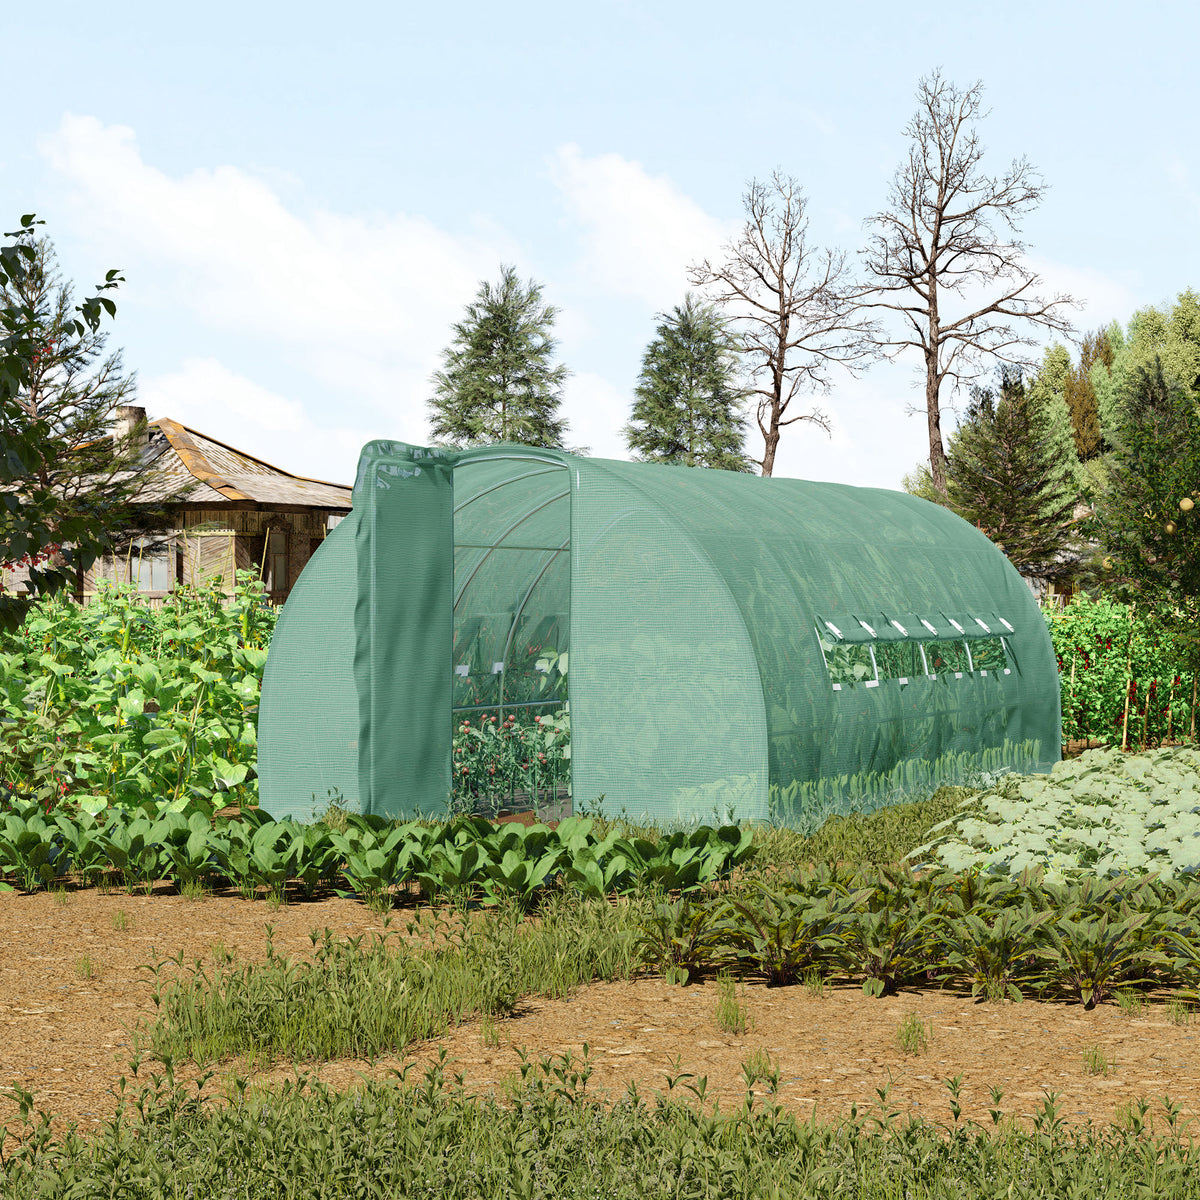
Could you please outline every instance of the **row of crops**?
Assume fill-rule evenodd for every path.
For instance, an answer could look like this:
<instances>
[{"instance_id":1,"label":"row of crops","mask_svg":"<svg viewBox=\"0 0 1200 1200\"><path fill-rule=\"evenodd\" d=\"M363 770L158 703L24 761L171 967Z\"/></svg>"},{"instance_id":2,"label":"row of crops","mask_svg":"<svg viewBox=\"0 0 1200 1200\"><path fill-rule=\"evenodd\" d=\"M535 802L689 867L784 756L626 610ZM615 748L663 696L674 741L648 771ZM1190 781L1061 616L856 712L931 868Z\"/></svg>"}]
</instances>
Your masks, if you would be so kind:
<instances>
[{"instance_id":1,"label":"row of crops","mask_svg":"<svg viewBox=\"0 0 1200 1200\"><path fill-rule=\"evenodd\" d=\"M727 893L685 896L657 903L641 937L645 956L669 978L684 983L720 971L764 977L770 986L803 983L818 987L835 976L861 982L866 995L883 996L907 987L956 986L988 999L1059 998L1092 1007L1121 990L1177 988L1192 1002L1200 985L1200 883L1152 877L1080 878L1057 885L1034 873L1016 878L972 872L935 871L922 874L887 868L867 872L830 865L798 872L785 881L756 879Z\"/></svg>"},{"instance_id":2,"label":"row of crops","mask_svg":"<svg viewBox=\"0 0 1200 1200\"><path fill-rule=\"evenodd\" d=\"M462 817L443 823L396 823L376 816L345 814L337 830L322 822L272 821L257 809L233 819L214 817L206 806L186 812L146 805L134 809L112 808L100 814L62 810L46 813L38 803L17 800L0 817L0 881L31 891L56 886L71 876L83 884L118 880L126 886L147 886L166 878L183 891L222 885L281 897L290 880L308 897L324 889L387 905L393 889L415 883L428 898L447 896L460 901L513 899L527 905L546 887L567 886L593 897L639 889L687 890L725 878L751 854L751 832L732 826L703 826L654 841L620 835L614 828L599 837L592 819L570 818L554 829Z\"/></svg>"}]
</instances>

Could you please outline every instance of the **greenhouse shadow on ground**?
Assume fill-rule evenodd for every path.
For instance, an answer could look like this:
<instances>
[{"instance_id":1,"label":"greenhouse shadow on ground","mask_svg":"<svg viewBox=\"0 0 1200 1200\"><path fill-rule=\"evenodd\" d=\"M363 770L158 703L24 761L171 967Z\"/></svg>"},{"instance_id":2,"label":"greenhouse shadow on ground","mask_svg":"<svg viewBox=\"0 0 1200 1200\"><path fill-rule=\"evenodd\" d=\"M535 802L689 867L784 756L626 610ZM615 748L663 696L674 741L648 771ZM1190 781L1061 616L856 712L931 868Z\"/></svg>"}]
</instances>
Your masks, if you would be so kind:
<instances>
[{"instance_id":1,"label":"greenhouse shadow on ground","mask_svg":"<svg viewBox=\"0 0 1200 1200\"><path fill-rule=\"evenodd\" d=\"M451 752L455 724L569 713L571 790L577 807L671 821L726 815L796 824L849 805L867 808L902 792L983 769L1047 770L1059 756L1059 693L1055 658L1039 607L1018 572L983 534L942 507L903 493L718 471L601 460L509 444L459 452L380 441L363 448L352 509L307 566L281 615L266 666L259 725L262 806L275 815L309 816L335 797L348 808L396 817L446 812L453 799Z\"/></svg>"}]
</instances>

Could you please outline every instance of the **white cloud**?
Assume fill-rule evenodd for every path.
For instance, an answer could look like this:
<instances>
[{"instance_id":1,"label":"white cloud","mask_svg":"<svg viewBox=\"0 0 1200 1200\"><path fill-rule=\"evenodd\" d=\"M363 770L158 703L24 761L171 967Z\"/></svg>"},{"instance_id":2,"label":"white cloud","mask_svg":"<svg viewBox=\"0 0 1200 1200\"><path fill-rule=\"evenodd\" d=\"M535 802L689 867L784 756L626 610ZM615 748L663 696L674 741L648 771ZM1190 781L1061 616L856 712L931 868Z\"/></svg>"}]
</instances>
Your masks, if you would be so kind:
<instances>
[{"instance_id":1,"label":"white cloud","mask_svg":"<svg viewBox=\"0 0 1200 1200\"><path fill-rule=\"evenodd\" d=\"M568 382L562 410L569 423L567 445L587 447L592 457L628 459L629 453L621 431L630 418L632 395L595 374L580 373L573 376Z\"/></svg>"},{"instance_id":2,"label":"white cloud","mask_svg":"<svg viewBox=\"0 0 1200 1200\"><path fill-rule=\"evenodd\" d=\"M393 433L402 438L406 432L358 429L342 425L318 425L300 404L230 370L212 358L186 359L178 371L140 380L139 397L150 418L168 417L295 474L351 485L361 446L371 439Z\"/></svg>"},{"instance_id":3,"label":"white cloud","mask_svg":"<svg viewBox=\"0 0 1200 1200\"><path fill-rule=\"evenodd\" d=\"M667 178L650 175L640 164L613 153L586 157L576 144L560 146L551 163L551 178L558 188L570 222L577 227L582 244L577 273L594 290L597 285L615 294L637 298L652 309L664 309L680 301L688 286L685 269L694 261L716 253L737 227L712 217L676 188Z\"/></svg>"},{"instance_id":4,"label":"white cloud","mask_svg":"<svg viewBox=\"0 0 1200 1200\"><path fill-rule=\"evenodd\" d=\"M1040 293L1045 296L1057 293L1068 294L1084 305L1069 314L1074 324L1082 331L1108 324L1113 318L1125 323L1138 304L1134 289L1127 283L1118 278L1091 267L1079 267L1031 255L1027 258L1029 266L1042 277L1043 283Z\"/></svg>"},{"instance_id":5,"label":"white cloud","mask_svg":"<svg viewBox=\"0 0 1200 1200\"><path fill-rule=\"evenodd\" d=\"M902 361L896 363L880 362L858 379L840 371L829 394L800 395L792 404L805 413L818 406L831 418L832 436L804 421L783 430L776 461L775 474L781 476L899 490L902 477L920 460L929 456L924 411L911 417L907 412L916 397L911 388L916 364ZM761 437L755 431L750 442L752 453L760 453Z\"/></svg>"},{"instance_id":6,"label":"white cloud","mask_svg":"<svg viewBox=\"0 0 1200 1200\"><path fill-rule=\"evenodd\" d=\"M425 218L401 213L366 218L319 211L302 214L289 209L266 182L230 165L172 177L143 160L131 128L104 125L94 118L66 115L55 133L41 140L43 155L68 186L79 229L128 268L141 266L173 303L188 307L211 329L260 336L288 353L327 386L390 411L423 406L426 379L436 365L437 352L482 277L495 274L498 261L515 258L512 244L494 228L482 236L456 239Z\"/></svg>"}]
</instances>

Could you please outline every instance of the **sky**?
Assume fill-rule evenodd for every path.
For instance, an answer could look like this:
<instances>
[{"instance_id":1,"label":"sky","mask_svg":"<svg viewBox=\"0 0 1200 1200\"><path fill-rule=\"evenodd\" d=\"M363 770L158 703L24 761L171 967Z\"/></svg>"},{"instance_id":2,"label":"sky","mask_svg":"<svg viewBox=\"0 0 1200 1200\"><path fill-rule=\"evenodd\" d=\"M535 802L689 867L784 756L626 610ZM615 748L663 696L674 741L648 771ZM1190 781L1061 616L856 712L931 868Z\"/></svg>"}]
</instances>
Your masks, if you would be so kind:
<instances>
[{"instance_id":1,"label":"sky","mask_svg":"<svg viewBox=\"0 0 1200 1200\"><path fill-rule=\"evenodd\" d=\"M661 314L684 300L688 264L715 254L740 225L745 184L779 170L797 178L806 193L812 245L858 252L904 152L919 79L936 69L962 88L983 81L985 168L998 173L1025 155L1049 185L1043 203L1023 220L1021 235L1048 291L1068 291L1083 304L1072 316L1081 333L1200 285L1200 92L1189 51L1200 39L1200 12L1194 4L1027 3L981 6L792 3L628 2L421 5L344 0L339 6L214 1L202 6L68 1L26 9L6 55L8 119L0 153L0 215L15 229L21 213L37 213L80 297L113 266L125 276L109 338L138 378L138 403L300 475L351 483L361 445L378 437L427 444L430 376L478 284L511 263L558 308L559 357L572 371L563 399L570 443L619 459L643 353ZM828 394L801 398L831 415L831 435L803 422L784 430L775 474L893 489L927 452L921 362L903 356L856 377L835 370Z\"/></svg>"}]
</instances>

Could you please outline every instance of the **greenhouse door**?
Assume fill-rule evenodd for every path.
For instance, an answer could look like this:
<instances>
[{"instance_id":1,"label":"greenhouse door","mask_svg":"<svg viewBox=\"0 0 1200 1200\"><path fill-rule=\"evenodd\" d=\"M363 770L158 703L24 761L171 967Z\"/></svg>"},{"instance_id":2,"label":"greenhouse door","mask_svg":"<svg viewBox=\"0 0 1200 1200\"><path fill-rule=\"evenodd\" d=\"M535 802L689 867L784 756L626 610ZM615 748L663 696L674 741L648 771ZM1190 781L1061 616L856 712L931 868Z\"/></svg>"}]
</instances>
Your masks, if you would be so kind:
<instances>
[{"instance_id":1,"label":"greenhouse door","mask_svg":"<svg viewBox=\"0 0 1200 1200\"><path fill-rule=\"evenodd\" d=\"M445 667L452 648L452 468L444 452L423 450L398 443L375 442L365 450L355 488L357 569L355 674L360 698L359 776L362 811L392 817L446 813L450 795L450 682Z\"/></svg>"},{"instance_id":2,"label":"greenhouse door","mask_svg":"<svg viewBox=\"0 0 1200 1200\"><path fill-rule=\"evenodd\" d=\"M545 816L564 816L569 795L568 637L570 602L570 488L567 467L515 448L504 448L459 462L454 471L453 722L455 733L453 807L491 815L502 809L535 809Z\"/></svg>"}]
</instances>

